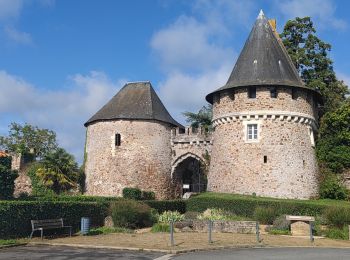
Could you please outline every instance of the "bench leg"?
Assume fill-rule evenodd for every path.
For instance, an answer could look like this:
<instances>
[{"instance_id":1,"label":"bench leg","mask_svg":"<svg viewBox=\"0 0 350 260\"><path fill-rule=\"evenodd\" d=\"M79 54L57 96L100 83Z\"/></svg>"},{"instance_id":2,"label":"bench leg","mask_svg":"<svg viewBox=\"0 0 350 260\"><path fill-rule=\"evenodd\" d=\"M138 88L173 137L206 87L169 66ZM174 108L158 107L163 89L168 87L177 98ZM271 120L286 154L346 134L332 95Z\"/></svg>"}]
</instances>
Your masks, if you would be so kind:
<instances>
[{"instance_id":1,"label":"bench leg","mask_svg":"<svg viewBox=\"0 0 350 260\"><path fill-rule=\"evenodd\" d=\"M34 231L32 231L30 235L29 239L33 239L32 238Z\"/></svg>"},{"instance_id":2,"label":"bench leg","mask_svg":"<svg viewBox=\"0 0 350 260\"><path fill-rule=\"evenodd\" d=\"M41 240L43 240L43 229L41 229Z\"/></svg>"},{"instance_id":3,"label":"bench leg","mask_svg":"<svg viewBox=\"0 0 350 260\"><path fill-rule=\"evenodd\" d=\"M71 238L72 234L72 227L70 227L69 230L70 232L69 233Z\"/></svg>"}]
</instances>

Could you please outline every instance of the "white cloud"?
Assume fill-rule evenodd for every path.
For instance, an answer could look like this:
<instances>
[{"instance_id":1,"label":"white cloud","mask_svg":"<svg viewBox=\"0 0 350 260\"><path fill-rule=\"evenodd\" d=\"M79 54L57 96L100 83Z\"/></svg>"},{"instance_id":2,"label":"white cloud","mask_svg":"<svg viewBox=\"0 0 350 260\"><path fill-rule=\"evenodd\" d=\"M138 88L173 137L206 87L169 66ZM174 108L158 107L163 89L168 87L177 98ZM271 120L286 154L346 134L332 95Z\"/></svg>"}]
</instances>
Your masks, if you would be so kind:
<instances>
[{"instance_id":1,"label":"white cloud","mask_svg":"<svg viewBox=\"0 0 350 260\"><path fill-rule=\"evenodd\" d=\"M109 100L121 87L125 80L112 81L102 72L93 71L86 75L77 74L73 76L69 77L67 86L60 88L64 90L42 90L35 86L18 77L11 75L4 71L0 71L0 121L1 125L6 125L15 120L21 122L25 122L54 130L57 133L59 144L70 152L73 153L80 162L82 161L84 143L85 139L85 129L83 124ZM11 118L9 122L6 118Z\"/></svg>"},{"instance_id":2,"label":"white cloud","mask_svg":"<svg viewBox=\"0 0 350 260\"><path fill-rule=\"evenodd\" d=\"M155 33L151 40L151 45L153 52L159 59L162 68L165 72L165 79L158 86L160 96L165 105L174 117L182 123L185 123L182 114L185 111L198 111L202 106L206 104L205 96L216 89L223 86L226 82L233 67L237 53L232 47L227 45L235 34L236 26L241 26L251 19L254 8L251 1L237 1L221 0L215 1L203 0L199 0L193 3L192 9L193 13L191 16L187 15L182 15L177 18L175 22Z\"/></svg>"},{"instance_id":3,"label":"white cloud","mask_svg":"<svg viewBox=\"0 0 350 260\"><path fill-rule=\"evenodd\" d=\"M31 35L28 33L19 31L13 27L7 26L4 29L4 30L8 38L13 41L19 44L27 45L31 45L33 43Z\"/></svg>"},{"instance_id":4,"label":"white cloud","mask_svg":"<svg viewBox=\"0 0 350 260\"><path fill-rule=\"evenodd\" d=\"M170 70L177 70L196 69L194 70L208 69L214 67L223 62L227 62L228 59L232 59L233 53L231 49L223 47L210 41L211 36L215 33L205 24L199 23L194 17L180 16L175 23L166 28L159 31L152 37L151 46L160 59L163 68Z\"/></svg>"},{"instance_id":5,"label":"white cloud","mask_svg":"<svg viewBox=\"0 0 350 260\"><path fill-rule=\"evenodd\" d=\"M12 18L16 18L20 15L23 5L23 0L0 0L0 20L4 20Z\"/></svg>"},{"instance_id":6,"label":"white cloud","mask_svg":"<svg viewBox=\"0 0 350 260\"><path fill-rule=\"evenodd\" d=\"M336 17L335 13L336 9L336 4L331 0L287 0L285 1L276 1L276 5L285 17L290 18L310 16L314 21L317 21L317 25L322 29L333 28L343 30L347 28L347 24L345 20L340 19Z\"/></svg>"},{"instance_id":7,"label":"white cloud","mask_svg":"<svg viewBox=\"0 0 350 260\"><path fill-rule=\"evenodd\" d=\"M161 99L166 107L171 113L174 118L183 124L186 124L183 117L182 112L188 111L195 112L199 110L204 105L208 103L205 100L205 96L218 88L223 86L226 82L233 66L225 65L218 69L209 71L195 75L190 75L185 73L177 72L168 75L167 79L159 84L159 94Z\"/></svg>"}]
</instances>

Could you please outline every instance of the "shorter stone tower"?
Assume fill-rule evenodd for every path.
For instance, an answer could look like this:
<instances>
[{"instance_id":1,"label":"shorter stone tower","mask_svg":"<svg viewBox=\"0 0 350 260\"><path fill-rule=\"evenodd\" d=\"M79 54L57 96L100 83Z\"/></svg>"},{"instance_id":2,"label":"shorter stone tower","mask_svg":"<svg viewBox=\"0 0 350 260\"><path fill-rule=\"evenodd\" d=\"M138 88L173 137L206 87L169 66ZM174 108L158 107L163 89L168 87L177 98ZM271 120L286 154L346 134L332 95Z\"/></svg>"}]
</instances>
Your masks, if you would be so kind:
<instances>
[{"instance_id":1,"label":"shorter stone tower","mask_svg":"<svg viewBox=\"0 0 350 260\"><path fill-rule=\"evenodd\" d=\"M321 99L318 92L305 86L301 80L293 64L276 32L262 12L258 17L241 53L225 86L209 94L206 98L213 106L213 124L215 128L213 135L213 143L208 181L208 191L233 193L285 198L305 199L318 195L318 171L314 148L314 134L317 130L317 102Z\"/></svg>"},{"instance_id":2,"label":"shorter stone tower","mask_svg":"<svg viewBox=\"0 0 350 260\"><path fill-rule=\"evenodd\" d=\"M85 156L86 192L91 195L120 196L124 187L137 187L143 190L155 192L157 198L167 199L173 197L173 188L171 184L171 164L172 160L171 145L171 131L174 127L182 126L171 117L152 87L150 82L127 83L110 101L84 124L87 128Z\"/></svg>"}]
</instances>

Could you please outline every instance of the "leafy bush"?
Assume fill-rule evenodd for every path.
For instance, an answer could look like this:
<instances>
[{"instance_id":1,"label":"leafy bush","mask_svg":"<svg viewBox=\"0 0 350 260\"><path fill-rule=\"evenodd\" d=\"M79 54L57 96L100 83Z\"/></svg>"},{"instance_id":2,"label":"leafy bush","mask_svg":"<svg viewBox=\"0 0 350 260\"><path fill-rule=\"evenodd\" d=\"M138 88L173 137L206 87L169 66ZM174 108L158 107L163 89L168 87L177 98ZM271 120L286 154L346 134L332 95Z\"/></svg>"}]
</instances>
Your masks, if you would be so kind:
<instances>
[{"instance_id":1,"label":"leafy bush","mask_svg":"<svg viewBox=\"0 0 350 260\"><path fill-rule=\"evenodd\" d=\"M156 221L155 217L152 213L151 208L147 205L143 203L132 200L122 200L116 201L111 203L111 214L113 221L115 227L136 228L140 228L152 226L152 224Z\"/></svg>"},{"instance_id":2,"label":"leafy bush","mask_svg":"<svg viewBox=\"0 0 350 260\"><path fill-rule=\"evenodd\" d=\"M150 200L148 201L144 201L144 203L157 210L159 214L163 213L165 211L177 211L181 213L182 214L186 212L186 202L183 200L166 200L162 201Z\"/></svg>"},{"instance_id":3,"label":"leafy bush","mask_svg":"<svg viewBox=\"0 0 350 260\"><path fill-rule=\"evenodd\" d=\"M22 237L30 235L31 229L31 225L30 220L43 219L52 219L63 218L65 224L74 226L72 229L79 230L81 217L89 217L91 220L92 226L102 226L104 219L107 215L108 206L102 203L88 202L69 202L47 201L0 201L0 238Z\"/></svg>"},{"instance_id":4,"label":"leafy bush","mask_svg":"<svg viewBox=\"0 0 350 260\"><path fill-rule=\"evenodd\" d=\"M197 216L197 219L202 220L227 220L227 214L224 210L220 209L212 208L211 209L207 209L202 213Z\"/></svg>"},{"instance_id":5,"label":"leafy bush","mask_svg":"<svg viewBox=\"0 0 350 260\"><path fill-rule=\"evenodd\" d=\"M0 164L0 199L9 199L13 197L13 194L15 186L14 182L15 180L18 176L17 172L13 171L12 171L4 165Z\"/></svg>"},{"instance_id":6,"label":"leafy bush","mask_svg":"<svg viewBox=\"0 0 350 260\"><path fill-rule=\"evenodd\" d=\"M40 163L32 163L29 167L27 171L27 175L28 175L31 181L32 189L32 195L35 196L51 196L49 197L55 196L55 193L50 189L49 189L45 186L37 175L36 173L39 168L42 167Z\"/></svg>"},{"instance_id":7,"label":"leafy bush","mask_svg":"<svg viewBox=\"0 0 350 260\"><path fill-rule=\"evenodd\" d=\"M340 181L336 175L331 173L324 173L324 177L321 181L320 188L320 197L326 199L346 200L348 198L349 192L344 185L341 184Z\"/></svg>"},{"instance_id":8,"label":"leafy bush","mask_svg":"<svg viewBox=\"0 0 350 260\"><path fill-rule=\"evenodd\" d=\"M158 217L158 222L163 223L168 223L172 221L174 222L179 221L185 220L184 219L184 215L183 215L177 211L165 211L160 215Z\"/></svg>"},{"instance_id":9,"label":"leafy bush","mask_svg":"<svg viewBox=\"0 0 350 260\"><path fill-rule=\"evenodd\" d=\"M165 223L157 223L153 225L151 231L151 232L155 233L160 232L170 232L170 225Z\"/></svg>"},{"instance_id":10,"label":"leafy bush","mask_svg":"<svg viewBox=\"0 0 350 260\"><path fill-rule=\"evenodd\" d=\"M254 218L257 222L258 221L263 224L267 224L271 225L278 214L276 210L276 209L268 207L267 208L263 207L257 207L254 212Z\"/></svg>"},{"instance_id":11,"label":"leafy bush","mask_svg":"<svg viewBox=\"0 0 350 260\"><path fill-rule=\"evenodd\" d=\"M333 226L336 227L341 228L346 225L349 225L350 223L350 211L347 209L340 207L331 207L324 211L324 216L327 221L328 224Z\"/></svg>"},{"instance_id":12,"label":"leafy bush","mask_svg":"<svg viewBox=\"0 0 350 260\"><path fill-rule=\"evenodd\" d=\"M288 232L290 225L290 221L286 219L286 215L280 215L282 216L278 216L273 222L273 229L276 230L287 230Z\"/></svg>"},{"instance_id":13,"label":"leafy bush","mask_svg":"<svg viewBox=\"0 0 350 260\"><path fill-rule=\"evenodd\" d=\"M155 200L155 193L151 191L142 191L141 194L141 199L144 200Z\"/></svg>"},{"instance_id":14,"label":"leafy bush","mask_svg":"<svg viewBox=\"0 0 350 260\"><path fill-rule=\"evenodd\" d=\"M142 193L140 189L136 188L129 188L127 187L123 189L122 194L123 194L123 198L127 199L140 200L141 200L142 196Z\"/></svg>"},{"instance_id":15,"label":"leafy bush","mask_svg":"<svg viewBox=\"0 0 350 260\"><path fill-rule=\"evenodd\" d=\"M276 210L276 214L301 215L308 215L315 216L323 214L324 210L335 205L345 208L346 210L350 210L350 204L344 201L328 200L303 200L281 199L258 197L230 194L211 193L207 192L208 193L203 193L186 201L186 209L189 211L193 211L202 212L209 208L221 208L231 212L239 216L243 216L251 218L254 216L254 212L256 207L272 208Z\"/></svg>"},{"instance_id":16,"label":"leafy bush","mask_svg":"<svg viewBox=\"0 0 350 260\"><path fill-rule=\"evenodd\" d=\"M349 231L348 227L344 226L343 228L335 228L337 227L330 228L324 231L324 235L329 238L333 239L337 239L348 240L349 238Z\"/></svg>"}]
</instances>

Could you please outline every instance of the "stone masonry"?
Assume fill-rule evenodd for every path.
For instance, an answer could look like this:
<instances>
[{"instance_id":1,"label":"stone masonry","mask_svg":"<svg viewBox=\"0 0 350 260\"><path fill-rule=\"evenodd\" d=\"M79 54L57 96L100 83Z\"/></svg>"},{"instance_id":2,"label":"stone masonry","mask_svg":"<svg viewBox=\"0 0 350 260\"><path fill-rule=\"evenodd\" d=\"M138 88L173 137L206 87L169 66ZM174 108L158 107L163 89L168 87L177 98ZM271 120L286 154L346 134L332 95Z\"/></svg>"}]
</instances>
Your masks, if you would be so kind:
<instances>
[{"instance_id":1,"label":"stone masonry","mask_svg":"<svg viewBox=\"0 0 350 260\"><path fill-rule=\"evenodd\" d=\"M255 99L248 99L247 94L247 87L236 91L234 101L229 96L232 92L222 97L216 97L213 109L215 130L213 134L214 144L212 150L208 187L208 191L222 192L285 198L295 198L304 199L316 196L318 191L317 176L317 164L315 156L313 134L316 129L314 102L308 96L307 90L298 90L298 98L294 100L291 96L291 89L284 88L278 89L278 98L270 98L269 88L260 86L257 90L257 95ZM247 123L257 123L259 135L257 142L246 142L246 127Z\"/></svg>"}]
</instances>

